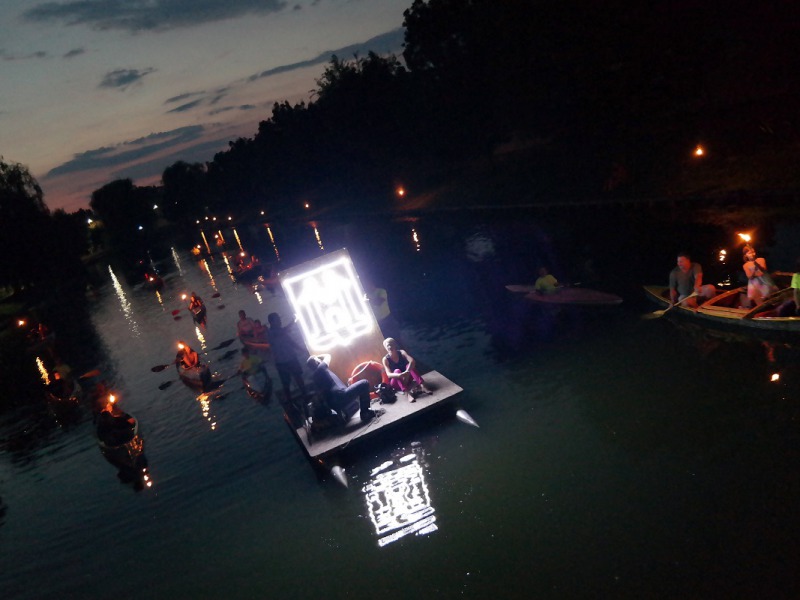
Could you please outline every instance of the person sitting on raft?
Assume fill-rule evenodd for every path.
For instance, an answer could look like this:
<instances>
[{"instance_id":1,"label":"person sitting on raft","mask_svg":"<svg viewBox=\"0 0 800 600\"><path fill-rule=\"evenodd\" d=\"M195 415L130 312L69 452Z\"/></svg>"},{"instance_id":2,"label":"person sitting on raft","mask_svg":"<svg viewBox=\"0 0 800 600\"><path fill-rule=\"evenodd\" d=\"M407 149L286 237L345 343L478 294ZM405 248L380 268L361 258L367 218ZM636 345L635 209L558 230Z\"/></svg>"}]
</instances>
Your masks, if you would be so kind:
<instances>
[{"instance_id":1,"label":"person sitting on raft","mask_svg":"<svg viewBox=\"0 0 800 600\"><path fill-rule=\"evenodd\" d=\"M383 358L382 362L390 385L397 390L411 394L413 403L417 395L422 393L431 394L432 392L425 386L424 381L415 368L415 360L405 350L401 349L394 338L385 338L383 344L388 353Z\"/></svg>"},{"instance_id":2,"label":"person sitting on raft","mask_svg":"<svg viewBox=\"0 0 800 600\"><path fill-rule=\"evenodd\" d=\"M337 375L330 370L329 365L331 358L329 354L308 356L307 365L312 372L312 379L323 402L329 407L340 412L344 412L352 401L357 398L360 410L360 418L362 422L368 422L380 414L370 408L370 386L368 381L363 379L347 387Z\"/></svg>"},{"instance_id":3,"label":"person sitting on raft","mask_svg":"<svg viewBox=\"0 0 800 600\"><path fill-rule=\"evenodd\" d=\"M534 285L534 289L537 294L550 295L557 293L560 288L558 281L548 270L545 266L541 266L538 271L539 275Z\"/></svg>"}]
</instances>

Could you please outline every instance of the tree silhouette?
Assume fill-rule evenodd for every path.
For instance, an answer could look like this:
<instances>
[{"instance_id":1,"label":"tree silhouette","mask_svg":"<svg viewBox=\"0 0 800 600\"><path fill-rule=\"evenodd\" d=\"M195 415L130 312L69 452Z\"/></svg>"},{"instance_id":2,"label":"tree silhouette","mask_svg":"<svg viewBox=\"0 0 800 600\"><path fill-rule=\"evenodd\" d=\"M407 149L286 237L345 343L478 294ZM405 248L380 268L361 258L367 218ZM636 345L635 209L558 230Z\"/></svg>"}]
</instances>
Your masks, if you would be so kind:
<instances>
[{"instance_id":1,"label":"tree silhouette","mask_svg":"<svg viewBox=\"0 0 800 600\"><path fill-rule=\"evenodd\" d=\"M44 202L41 188L25 166L15 163L7 163L0 156L0 246L4 258L0 263L0 284L10 286L16 291L27 285L34 283L41 262L42 250L41 245L47 234L49 212Z\"/></svg>"}]
</instances>

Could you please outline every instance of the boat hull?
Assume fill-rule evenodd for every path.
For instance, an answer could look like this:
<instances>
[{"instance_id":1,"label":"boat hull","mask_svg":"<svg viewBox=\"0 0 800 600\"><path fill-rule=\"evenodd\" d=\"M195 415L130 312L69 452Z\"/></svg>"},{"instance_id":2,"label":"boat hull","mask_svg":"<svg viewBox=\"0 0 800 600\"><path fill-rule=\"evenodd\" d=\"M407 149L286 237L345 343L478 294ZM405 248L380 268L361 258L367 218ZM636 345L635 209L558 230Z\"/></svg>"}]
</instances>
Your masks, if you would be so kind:
<instances>
[{"instance_id":1,"label":"boat hull","mask_svg":"<svg viewBox=\"0 0 800 600\"><path fill-rule=\"evenodd\" d=\"M187 369L182 366L177 367L178 373L181 380L184 384L194 389L205 391L209 386L211 378L211 374L208 366L204 364L201 364L194 367Z\"/></svg>"},{"instance_id":2,"label":"boat hull","mask_svg":"<svg viewBox=\"0 0 800 600\"><path fill-rule=\"evenodd\" d=\"M574 287L562 287L552 294L542 294L535 291L535 286L529 285L507 285L506 289L513 292L524 293L526 299L537 303L582 306L610 306L622 303L622 298L614 294L586 288Z\"/></svg>"},{"instance_id":3,"label":"boat hull","mask_svg":"<svg viewBox=\"0 0 800 600\"><path fill-rule=\"evenodd\" d=\"M783 290L769 297L761 307L753 308L741 307L740 302L742 296L746 296L746 288L741 287L728 290L720 290L716 297L707 301L695 309L681 304L674 306L668 313L701 321L749 330L800 333L800 317L795 316L787 317L777 316L776 309L784 300L790 298L791 290ZM665 286L644 286L646 296L663 308L669 308L669 289Z\"/></svg>"}]
</instances>

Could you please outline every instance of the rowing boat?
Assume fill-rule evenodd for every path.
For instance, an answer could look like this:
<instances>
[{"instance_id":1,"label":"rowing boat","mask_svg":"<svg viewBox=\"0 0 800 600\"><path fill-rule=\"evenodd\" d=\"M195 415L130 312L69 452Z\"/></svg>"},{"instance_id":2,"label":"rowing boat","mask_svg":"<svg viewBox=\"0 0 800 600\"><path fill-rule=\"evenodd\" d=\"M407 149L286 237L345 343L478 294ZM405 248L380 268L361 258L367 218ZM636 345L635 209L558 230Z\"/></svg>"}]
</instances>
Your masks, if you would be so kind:
<instances>
[{"instance_id":1,"label":"rowing boat","mask_svg":"<svg viewBox=\"0 0 800 600\"><path fill-rule=\"evenodd\" d=\"M778 316L778 309L783 302L792 299L792 289L781 290L766 298L762 305L752 308L741 305L746 296L746 287L738 287L727 290L718 290L717 295L695 308L678 303L670 309L670 313L706 321L752 329L791 332L800 332L800 316ZM648 298L666 309L670 306L669 291L667 286L643 286Z\"/></svg>"},{"instance_id":2,"label":"rowing boat","mask_svg":"<svg viewBox=\"0 0 800 600\"><path fill-rule=\"evenodd\" d=\"M524 293L526 299L539 303L584 306L602 306L617 305L622 303L622 298L614 294L580 287L558 287L554 293L548 294L537 292L534 285L507 285L506 289L513 292Z\"/></svg>"}]
</instances>

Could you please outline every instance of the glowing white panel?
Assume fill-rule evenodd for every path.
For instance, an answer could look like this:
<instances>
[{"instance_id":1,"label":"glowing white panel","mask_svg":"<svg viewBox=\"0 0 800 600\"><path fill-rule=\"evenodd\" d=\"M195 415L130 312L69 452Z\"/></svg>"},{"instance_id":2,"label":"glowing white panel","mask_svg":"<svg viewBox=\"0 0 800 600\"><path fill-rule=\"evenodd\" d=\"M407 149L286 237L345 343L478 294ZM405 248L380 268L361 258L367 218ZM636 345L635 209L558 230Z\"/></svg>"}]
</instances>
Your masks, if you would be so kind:
<instances>
[{"instance_id":1,"label":"glowing white panel","mask_svg":"<svg viewBox=\"0 0 800 600\"><path fill-rule=\"evenodd\" d=\"M356 339L370 334L374 327L374 319L359 282L352 262L347 254L339 254L336 258L323 264L317 264L306 271L282 279L282 286L294 311L307 343L318 351L327 351L340 346L349 346Z\"/></svg>"}]
</instances>

